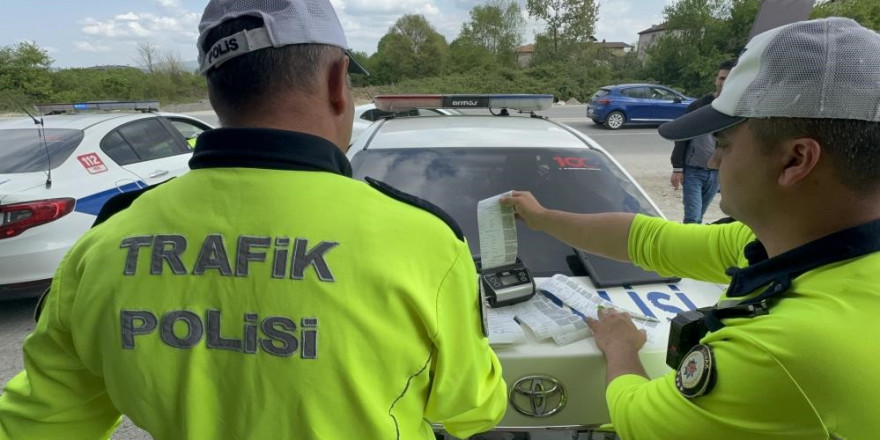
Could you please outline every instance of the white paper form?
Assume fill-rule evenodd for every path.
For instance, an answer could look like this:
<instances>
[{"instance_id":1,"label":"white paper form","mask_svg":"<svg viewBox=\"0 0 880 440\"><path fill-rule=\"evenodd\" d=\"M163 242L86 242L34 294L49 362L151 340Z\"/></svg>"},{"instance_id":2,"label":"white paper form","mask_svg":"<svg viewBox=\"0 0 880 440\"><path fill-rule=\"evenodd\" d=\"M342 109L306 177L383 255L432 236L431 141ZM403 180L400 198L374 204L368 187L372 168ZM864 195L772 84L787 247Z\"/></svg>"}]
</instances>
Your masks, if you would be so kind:
<instances>
[{"instance_id":1,"label":"white paper form","mask_svg":"<svg viewBox=\"0 0 880 440\"><path fill-rule=\"evenodd\" d=\"M509 191L504 193L479 201L477 207L478 226L482 269L487 269L515 263L518 250L517 241L516 224L513 206L503 205L499 202L500 198L510 196L513 191Z\"/></svg>"},{"instance_id":2,"label":"white paper form","mask_svg":"<svg viewBox=\"0 0 880 440\"><path fill-rule=\"evenodd\" d=\"M522 311L516 315L518 319L532 330L538 340L552 338L557 345L564 345L588 337L591 333L585 321L570 311L555 304L544 295L535 295L531 300L525 303Z\"/></svg>"},{"instance_id":3,"label":"white paper form","mask_svg":"<svg viewBox=\"0 0 880 440\"><path fill-rule=\"evenodd\" d=\"M654 331L660 324L659 320L623 309L608 301L575 280L561 274L557 274L541 283L538 289L547 291L555 296L565 304L588 318L598 319L598 311L599 307L612 308L625 312L631 316L636 327L640 329L645 329L649 339L653 341Z\"/></svg>"},{"instance_id":4,"label":"white paper form","mask_svg":"<svg viewBox=\"0 0 880 440\"><path fill-rule=\"evenodd\" d=\"M519 343L525 341L525 335L522 328L515 319L516 313L519 311L518 304L499 308L493 308L487 307L485 311L488 323L488 336L490 345L499 345Z\"/></svg>"}]
</instances>

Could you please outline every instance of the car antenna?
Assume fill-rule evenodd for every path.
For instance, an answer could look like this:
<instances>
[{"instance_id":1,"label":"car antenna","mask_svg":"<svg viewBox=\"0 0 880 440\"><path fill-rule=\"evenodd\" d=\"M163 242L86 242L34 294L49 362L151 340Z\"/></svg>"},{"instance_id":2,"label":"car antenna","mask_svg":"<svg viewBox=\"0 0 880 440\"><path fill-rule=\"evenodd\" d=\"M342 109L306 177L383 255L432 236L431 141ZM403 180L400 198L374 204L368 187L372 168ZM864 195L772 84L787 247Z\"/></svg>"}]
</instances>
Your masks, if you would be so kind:
<instances>
[{"instance_id":1,"label":"car antenna","mask_svg":"<svg viewBox=\"0 0 880 440\"><path fill-rule=\"evenodd\" d=\"M22 107L22 110L34 121L35 125L39 126L38 130L38 134L41 143L44 148L47 158L47 179L45 185L47 189L51 187L52 183L51 172L51 157L47 143L45 138L43 117L42 112L39 120L31 114L25 107Z\"/></svg>"}]
</instances>

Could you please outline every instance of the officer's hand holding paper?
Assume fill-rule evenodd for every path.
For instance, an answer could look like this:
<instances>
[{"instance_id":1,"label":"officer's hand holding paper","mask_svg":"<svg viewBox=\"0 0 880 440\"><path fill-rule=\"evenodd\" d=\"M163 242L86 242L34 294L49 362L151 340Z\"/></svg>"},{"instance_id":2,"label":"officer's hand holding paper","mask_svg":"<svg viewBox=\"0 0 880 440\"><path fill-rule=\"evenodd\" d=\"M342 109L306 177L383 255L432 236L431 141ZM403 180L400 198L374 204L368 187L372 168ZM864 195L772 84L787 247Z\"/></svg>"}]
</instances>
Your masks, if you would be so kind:
<instances>
[{"instance_id":1,"label":"officer's hand holding paper","mask_svg":"<svg viewBox=\"0 0 880 440\"><path fill-rule=\"evenodd\" d=\"M557 345L564 345L588 337L591 333L586 323L586 318L597 318L597 311L600 307L617 308L614 304L603 299L595 292L573 279L558 273L550 279L544 280L537 286L540 293L527 301L498 308L485 307L487 330L490 343L494 345L516 343L525 340L520 323L529 328L538 340L552 339ZM481 272L485 275L486 271L516 263L518 250L516 224L513 206L499 203L501 197L510 197L511 191L478 201L477 211L481 259ZM634 313L629 312L638 328L647 330L650 339L659 321ZM481 281L481 290L485 287Z\"/></svg>"}]
</instances>

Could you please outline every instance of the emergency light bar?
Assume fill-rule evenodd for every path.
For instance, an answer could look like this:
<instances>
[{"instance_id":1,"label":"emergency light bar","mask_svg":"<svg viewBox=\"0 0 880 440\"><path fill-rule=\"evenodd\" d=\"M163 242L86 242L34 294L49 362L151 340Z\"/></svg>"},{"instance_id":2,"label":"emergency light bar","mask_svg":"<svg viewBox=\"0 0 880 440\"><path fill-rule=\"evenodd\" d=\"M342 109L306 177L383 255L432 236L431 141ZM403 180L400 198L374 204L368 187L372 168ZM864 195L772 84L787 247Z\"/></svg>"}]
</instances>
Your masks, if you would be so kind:
<instances>
[{"instance_id":1,"label":"emergency light bar","mask_svg":"<svg viewBox=\"0 0 880 440\"><path fill-rule=\"evenodd\" d=\"M100 101L73 103L37 104L35 107L42 113L46 114L83 111L132 110L145 112L150 111L159 111L159 100L147 100L145 101Z\"/></svg>"},{"instance_id":2,"label":"emergency light bar","mask_svg":"<svg viewBox=\"0 0 880 440\"><path fill-rule=\"evenodd\" d=\"M379 95L374 98L374 103L378 109L389 112L397 112L422 108L452 108L456 109L495 108L503 108L527 112L531 112L548 109L553 105L553 95L523 94L490 94L473 95L457 94L451 95L429 94L421 95Z\"/></svg>"}]
</instances>

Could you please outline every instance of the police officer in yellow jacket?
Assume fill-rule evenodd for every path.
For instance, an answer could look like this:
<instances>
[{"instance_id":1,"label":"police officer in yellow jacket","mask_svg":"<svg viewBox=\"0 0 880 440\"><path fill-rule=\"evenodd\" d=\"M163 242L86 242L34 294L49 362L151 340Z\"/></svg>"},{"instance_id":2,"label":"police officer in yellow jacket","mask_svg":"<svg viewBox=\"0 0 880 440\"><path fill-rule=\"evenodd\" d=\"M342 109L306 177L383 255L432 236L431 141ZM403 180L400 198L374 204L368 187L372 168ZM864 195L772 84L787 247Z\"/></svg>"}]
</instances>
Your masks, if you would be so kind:
<instances>
[{"instance_id":1,"label":"police officer in yellow jacket","mask_svg":"<svg viewBox=\"0 0 880 440\"><path fill-rule=\"evenodd\" d=\"M506 393L498 361L482 331L474 263L458 226L438 208L377 182L354 181L345 155L354 111L347 72L363 71L347 53L344 34L329 0L211 0L201 19L199 44L201 68L208 78L210 98L224 128L201 134L187 174L143 193L126 209L108 216L77 243L60 265L36 327L24 344L25 370L9 382L0 398L0 439L107 439L124 413L156 439L434 439L433 422L460 438L491 429L505 413Z\"/></svg>"},{"instance_id":2,"label":"police officer in yellow jacket","mask_svg":"<svg viewBox=\"0 0 880 440\"><path fill-rule=\"evenodd\" d=\"M517 192L507 200L530 227L544 231L576 247L669 274L730 284L717 306L678 315L671 324L668 362L673 369L663 377L648 380L637 353L646 340L626 315L607 310L589 324L607 361L607 403L613 424L623 440L710 439L800 439L874 439L880 431L880 351L874 347L880 324L880 177L880 35L848 19L834 18L791 24L757 35L748 45L718 98L711 104L659 128L662 136L678 141L713 132L718 142L713 162L719 169L722 194L721 209L739 221L721 225L684 225L642 215L619 213L583 215L544 209L530 194Z\"/></svg>"}]
</instances>

